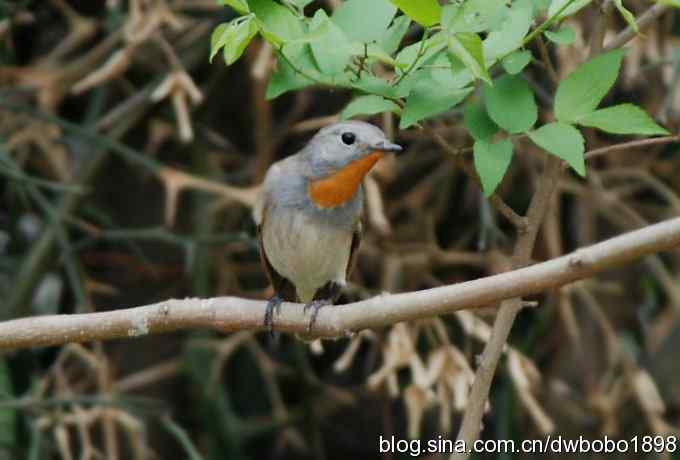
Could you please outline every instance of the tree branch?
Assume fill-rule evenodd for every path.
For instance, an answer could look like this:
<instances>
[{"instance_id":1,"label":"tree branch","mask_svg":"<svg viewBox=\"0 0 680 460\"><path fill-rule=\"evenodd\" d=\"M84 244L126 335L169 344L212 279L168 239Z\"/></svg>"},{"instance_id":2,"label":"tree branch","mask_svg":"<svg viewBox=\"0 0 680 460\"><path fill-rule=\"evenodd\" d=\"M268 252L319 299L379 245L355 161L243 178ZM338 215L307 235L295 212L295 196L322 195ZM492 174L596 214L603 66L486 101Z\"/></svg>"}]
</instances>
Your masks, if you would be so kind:
<instances>
[{"instance_id":1,"label":"tree branch","mask_svg":"<svg viewBox=\"0 0 680 460\"><path fill-rule=\"evenodd\" d=\"M485 347L470 391L469 402L466 408L458 435L458 440L463 440L468 446L478 439L482 426L482 420L492 381L499 361L516 317L524 305L520 295L509 298L503 302L495 319L490 338ZM562 161L558 158L553 156L548 156L536 191L533 196L526 215L527 225L526 231L518 236L513 252L512 262L515 270L520 269L529 263L542 222L559 179ZM450 458L454 460L463 460L470 456L466 453L454 453Z\"/></svg>"},{"instance_id":2,"label":"tree branch","mask_svg":"<svg viewBox=\"0 0 680 460\"><path fill-rule=\"evenodd\" d=\"M546 262L500 274L458 284L402 294L384 295L347 305L321 309L312 336L317 337L337 337L368 328L383 327L394 323L450 313L454 311L484 306L504 300L540 293L595 274L653 253L670 249L680 245L680 217L625 234ZM266 302L229 297L222 298L170 300L146 306L97 313L41 316L13 320L0 323L0 348L5 350L63 344L73 342L135 337L192 328L212 329L224 332L250 329L261 330ZM305 335L308 320L299 304L286 304L275 322L277 330Z\"/></svg>"},{"instance_id":3,"label":"tree branch","mask_svg":"<svg viewBox=\"0 0 680 460\"><path fill-rule=\"evenodd\" d=\"M640 31L663 14L670 9L670 6L660 2L658 2L637 18L636 23L639 31ZM623 31L616 36L604 47L604 51L609 51L623 46L638 34L633 28L629 26Z\"/></svg>"},{"instance_id":4,"label":"tree branch","mask_svg":"<svg viewBox=\"0 0 680 460\"><path fill-rule=\"evenodd\" d=\"M516 317L523 306L521 297L514 297L503 302L495 319L490 338L486 344L470 391L469 402L465 411L457 439L462 440L469 446L479 438L484 410L493 378L508 337ZM513 253L513 265L516 270L530 262L536 239L565 163L553 157L549 157L538 187L532 199L526 218L527 226L525 232L519 234ZM640 29L651 22L665 11L667 7L656 5L642 15L637 22ZM525 44L543 31L572 2L566 2L563 8L525 38ZM620 47L634 36L628 29L616 37L609 46ZM594 57L602 48L602 43L591 43L590 57ZM454 453L449 460L467 460L469 453ZM595 39L604 39L604 33L596 34ZM605 27L604 21L600 26Z\"/></svg>"},{"instance_id":5,"label":"tree branch","mask_svg":"<svg viewBox=\"0 0 680 460\"><path fill-rule=\"evenodd\" d=\"M586 161L587 160L618 151L623 151L634 148L645 147L656 145L664 145L664 144L680 142L680 135L670 135L672 136L659 137L636 140L618 144L611 145L591 150L584 155Z\"/></svg>"}]
</instances>

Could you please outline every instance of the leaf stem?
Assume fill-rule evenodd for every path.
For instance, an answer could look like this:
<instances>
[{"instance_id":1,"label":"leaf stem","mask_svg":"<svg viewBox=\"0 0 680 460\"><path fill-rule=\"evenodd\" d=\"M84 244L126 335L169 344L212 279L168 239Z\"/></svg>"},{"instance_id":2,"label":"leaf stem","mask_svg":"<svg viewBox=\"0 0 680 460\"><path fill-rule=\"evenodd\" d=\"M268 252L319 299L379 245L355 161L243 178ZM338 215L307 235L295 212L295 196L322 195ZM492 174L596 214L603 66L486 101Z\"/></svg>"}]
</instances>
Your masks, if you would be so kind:
<instances>
[{"instance_id":1,"label":"leaf stem","mask_svg":"<svg viewBox=\"0 0 680 460\"><path fill-rule=\"evenodd\" d=\"M397 86L408 74L413 71L421 57L425 54L426 48L426 43L430 36L431 28L425 28L418 52L415 58L408 68L401 74L393 84L393 86Z\"/></svg>"},{"instance_id":2,"label":"leaf stem","mask_svg":"<svg viewBox=\"0 0 680 460\"><path fill-rule=\"evenodd\" d=\"M522 43L522 46L525 46L529 43L538 35L542 33L550 27L559 17L575 0L568 0L556 13L545 21L537 28L528 35L525 38Z\"/></svg>"},{"instance_id":3,"label":"leaf stem","mask_svg":"<svg viewBox=\"0 0 680 460\"><path fill-rule=\"evenodd\" d=\"M282 59L297 73L303 77L319 85L326 86L345 86L341 84L336 84L332 82L324 81L312 76L308 73L297 67L285 54L283 50L284 45L283 44L277 48L276 47L277 55Z\"/></svg>"}]
</instances>

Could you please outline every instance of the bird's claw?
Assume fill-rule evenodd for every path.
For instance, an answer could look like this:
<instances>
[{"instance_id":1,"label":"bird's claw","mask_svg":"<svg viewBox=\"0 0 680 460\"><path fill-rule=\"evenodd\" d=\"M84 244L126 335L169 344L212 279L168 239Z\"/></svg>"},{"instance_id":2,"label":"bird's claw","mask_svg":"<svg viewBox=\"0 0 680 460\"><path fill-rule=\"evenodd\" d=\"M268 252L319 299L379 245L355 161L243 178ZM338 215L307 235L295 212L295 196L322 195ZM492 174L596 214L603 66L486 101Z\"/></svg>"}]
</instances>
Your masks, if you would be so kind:
<instances>
[{"instance_id":1,"label":"bird's claw","mask_svg":"<svg viewBox=\"0 0 680 460\"><path fill-rule=\"evenodd\" d=\"M303 312L305 315L310 308L312 311L311 317L307 328L307 332L310 333L316 321L317 316L320 309L325 306L329 305L333 302L328 299L322 299L318 300L314 300L311 302L306 304L303 309Z\"/></svg>"},{"instance_id":2,"label":"bird's claw","mask_svg":"<svg viewBox=\"0 0 680 460\"><path fill-rule=\"evenodd\" d=\"M283 299L279 295L275 295L270 298L267 304L264 320L264 325L267 329L272 337L274 336L274 314L278 315L280 314L281 304L283 303Z\"/></svg>"}]
</instances>

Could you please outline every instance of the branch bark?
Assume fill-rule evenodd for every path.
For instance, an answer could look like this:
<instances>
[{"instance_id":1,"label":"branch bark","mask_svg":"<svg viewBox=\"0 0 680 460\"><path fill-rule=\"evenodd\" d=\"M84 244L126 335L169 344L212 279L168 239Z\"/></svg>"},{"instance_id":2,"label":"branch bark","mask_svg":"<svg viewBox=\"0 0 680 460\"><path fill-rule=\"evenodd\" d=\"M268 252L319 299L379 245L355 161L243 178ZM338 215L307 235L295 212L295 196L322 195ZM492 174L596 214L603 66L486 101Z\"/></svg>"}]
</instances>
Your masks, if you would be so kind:
<instances>
[{"instance_id":1,"label":"branch bark","mask_svg":"<svg viewBox=\"0 0 680 460\"><path fill-rule=\"evenodd\" d=\"M310 337L338 337L369 328L377 328L403 321L414 320L492 304L507 299L512 299L542 292L579 280L650 254L670 249L680 245L680 217L619 236L555 259L496 275L458 284L402 294L384 295L347 305L321 309L313 333ZM260 330L267 302L230 297L222 298L170 300L147 306L86 314L39 316L0 322L0 350L5 350L63 344L67 343L135 337L193 328L212 329L220 331ZM275 323L278 331L305 334L308 320L299 304L285 304Z\"/></svg>"}]
</instances>

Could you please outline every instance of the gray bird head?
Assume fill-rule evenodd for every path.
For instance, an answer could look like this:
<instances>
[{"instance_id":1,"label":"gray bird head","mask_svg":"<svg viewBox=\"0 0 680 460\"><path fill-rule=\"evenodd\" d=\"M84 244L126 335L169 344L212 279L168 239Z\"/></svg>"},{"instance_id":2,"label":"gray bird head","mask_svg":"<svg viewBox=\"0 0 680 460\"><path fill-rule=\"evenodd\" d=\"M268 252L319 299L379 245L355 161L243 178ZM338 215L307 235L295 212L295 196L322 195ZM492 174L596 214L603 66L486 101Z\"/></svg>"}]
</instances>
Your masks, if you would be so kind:
<instances>
[{"instance_id":1,"label":"gray bird head","mask_svg":"<svg viewBox=\"0 0 680 460\"><path fill-rule=\"evenodd\" d=\"M312 139L305 150L305 154L309 157L313 175L320 176L343 169L351 163L377 151L388 152L402 152L402 147L389 141L383 131L374 125L360 121L348 121L328 126L320 130Z\"/></svg>"}]
</instances>

